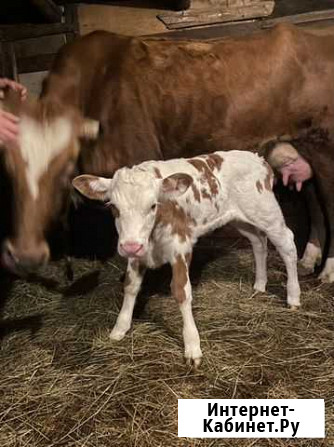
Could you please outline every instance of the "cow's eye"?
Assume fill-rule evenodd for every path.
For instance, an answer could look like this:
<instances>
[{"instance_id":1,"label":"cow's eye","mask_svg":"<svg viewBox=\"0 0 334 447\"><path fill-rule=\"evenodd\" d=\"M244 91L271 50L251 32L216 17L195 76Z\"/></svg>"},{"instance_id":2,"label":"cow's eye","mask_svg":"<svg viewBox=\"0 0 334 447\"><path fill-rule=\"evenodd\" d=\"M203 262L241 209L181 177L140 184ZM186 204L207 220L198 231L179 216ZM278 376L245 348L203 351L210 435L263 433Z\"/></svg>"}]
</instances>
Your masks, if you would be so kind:
<instances>
[{"instance_id":1,"label":"cow's eye","mask_svg":"<svg viewBox=\"0 0 334 447\"><path fill-rule=\"evenodd\" d=\"M154 211L155 210L157 205L155 204L154 203L151 207L151 211Z\"/></svg>"}]
</instances>

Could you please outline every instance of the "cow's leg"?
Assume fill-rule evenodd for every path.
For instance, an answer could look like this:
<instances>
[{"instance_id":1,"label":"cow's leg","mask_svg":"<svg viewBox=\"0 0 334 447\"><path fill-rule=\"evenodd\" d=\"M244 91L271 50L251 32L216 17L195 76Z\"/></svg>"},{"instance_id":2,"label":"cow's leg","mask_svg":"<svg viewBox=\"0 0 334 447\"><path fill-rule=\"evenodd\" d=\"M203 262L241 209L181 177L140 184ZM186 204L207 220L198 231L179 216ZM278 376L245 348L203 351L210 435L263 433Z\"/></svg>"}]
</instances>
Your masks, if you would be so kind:
<instances>
[{"instance_id":1,"label":"cow's leg","mask_svg":"<svg viewBox=\"0 0 334 447\"><path fill-rule=\"evenodd\" d=\"M110 334L110 338L114 340L121 340L125 336L126 332L130 329L135 301L141 286L145 272L145 268L138 261L134 260L129 260L128 262L126 275L124 285L124 298L122 306L115 325L113 329Z\"/></svg>"},{"instance_id":2,"label":"cow's leg","mask_svg":"<svg viewBox=\"0 0 334 447\"><path fill-rule=\"evenodd\" d=\"M330 140L328 140L326 145L325 143L312 152L312 166L317 186L317 191L327 219L329 243L328 246L328 256L323 269L319 277L324 282L334 282L334 198L333 194L334 188L334 180L332 171L334 163L334 146Z\"/></svg>"},{"instance_id":3,"label":"cow's leg","mask_svg":"<svg viewBox=\"0 0 334 447\"><path fill-rule=\"evenodd\" d=\"M255 282L253 288L258 291L263 292L265 291L267 282L267 238L265 234L261 231L255 227L246 223L238 222L233 224L238 230L244 236L249 239L252 245L255 261L255 270L256 268Z\"/></svg>"},{"instance_id":4,"label":"cow's leg","mask_svg":"<svg viewBox=\"0 0 334 447\"><path fill-rule=\"evenodd\" d=\"M322 196L327 216L329 235L328 233L329 240L328 253L326 261L323 269L319 276L322 282L330 283L334 282L334 199L333 195L334 187L334 182L327 179L321 179L323 195Z\"/></svg>"},{"instance_id":5,"label":"cow's leg","mask_svg":"<svg viewBox=\"0 0 334 447\"><path fill-rule=\"evenodd\" d=\"M303 256L299 263L299 274L306 274L313 273L316 266L321 263L322 253L321 247L324 247L325 241L325 224L323 212L320 205L318 197L317 197L313 182L304 186L305 190L306 198L311 223L310 234Z\"/></svg>"},{"instance_id":6,"label":"cow's leg","mask_svg":"<svg viewBox=\"0 0 334 447\"><path fill-rule=\"evenodd\" d=\"M192 291L188 273L189 271L190 256L187 260L183 255L177 255L172 265L172 278L171 287L172 293L178 304L179 305L183 320L183 335L186 361L188 365L192 365L197 368L200 365L202 356L199 334L192 313Z\"/></svg>"}]
</instances>

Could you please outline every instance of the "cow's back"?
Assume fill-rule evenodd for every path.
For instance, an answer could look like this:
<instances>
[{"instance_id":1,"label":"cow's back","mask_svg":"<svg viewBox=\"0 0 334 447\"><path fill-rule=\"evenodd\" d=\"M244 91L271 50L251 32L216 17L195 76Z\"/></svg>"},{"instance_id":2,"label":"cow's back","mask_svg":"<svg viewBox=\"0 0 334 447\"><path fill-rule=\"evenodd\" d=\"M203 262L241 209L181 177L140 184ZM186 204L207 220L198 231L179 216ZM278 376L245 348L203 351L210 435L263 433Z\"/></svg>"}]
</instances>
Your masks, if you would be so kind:
<instances>
[{"instance_id":1,"label":"cow's back","mask_svg":"<svg viewBox=\"0 0 334 447\"><path fill-rule=\"evenodd\" d=\"M41 96L46 97L57 102L61 102L79 109L82 114L93 118L100 119L101 113L103 106L102 96L106 91L106 86L113 80L109 78L111 70L114 72L112 78L117 79L121 64L122 56L131 39L127 37L118 35L105 31L95 31L85 36L81 37L70 43L63 46L57 55L55 59L49 74L44 81ZM106 95L103 100L107 100Z\"/></svg>"},{"instance_id":2,"label":"cow's back","mask_svg":"<svg viewBox=\"0 0 334 447\"><path fill-rule=\"evenodd\" d=\"M244 37L205 41L177 41L149 38L132 38L101 32L92 33L65 47L58 57L48 79L43 93L79 106L83 112L100 121L103 132L94 151L87 151L81 158L81 171L110 176L120 166L130 166L145 160L189 156L217 150L246 149L257 147L266 141L282 135L296 135L308 128L326 126L333 114L332 98L334 94L334 45L329 37L315 36L289 25L281 25L271 30ZM68 84L60 93L57 87L59 82Z\"/></svg>"}]
</instances>

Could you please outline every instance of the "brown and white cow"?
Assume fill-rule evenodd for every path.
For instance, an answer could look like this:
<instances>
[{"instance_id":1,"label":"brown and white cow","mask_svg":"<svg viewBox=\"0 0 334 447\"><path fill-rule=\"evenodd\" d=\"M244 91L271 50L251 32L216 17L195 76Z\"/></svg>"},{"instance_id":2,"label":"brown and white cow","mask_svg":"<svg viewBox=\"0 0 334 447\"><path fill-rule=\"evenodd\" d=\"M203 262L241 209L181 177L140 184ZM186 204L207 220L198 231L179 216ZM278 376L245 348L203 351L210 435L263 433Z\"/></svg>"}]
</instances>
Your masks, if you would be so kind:
<instances>
[{"instance_id":1,"label":"brown and white cow","mask_svg":"<svg viewBox=\"0 0 334 447\"><path fill-rule=\"evenodd\" d=\"M171 288L183 316L183 332L186 360L197 366L201 359L200 339L191 311L192 292L188 273L193 247L199 237L230 222L252 242L256 265L255 290L264 291L267 283L267 236L277 249L285 264L287 272L287 302L293 309L300 305L300 291L297 274L297 255L292 233L285 224L281 210L272 191L273 177L271 169L264 159L252 153L241 151L220 152L189 159L178 159L166 161L148 161L131 168L123 168L117 171L112 180L90 175L81 175L73 180L74 186L87 197L104 201L112 209L119 237L118 252L128 259L123 305L111 334L112 339L121 340L130 328L135 300L140 288L146 268L156 268L166 263L171 263L173 274Z\"/></svg>"},{"instance_id":2,"label":"brown and white cow","mask_svg":"<svg viewBox=\"0 0 334 447\"><path fill-rule=\"evenodd\" d=\"M314 36L291 26L281 25L273 29L250 36L209 41L172 41L164 39L124 37L101 31L80 38L61 50L45 83L42 96L43 101L61 103L65 109L74 107L83 115L100 121L101 130L96 145L82 148L78 159L63 152L64 164L77 161L78 172L110 176L120 167L134 165L145 160L168 159L211 152L215 150L252 149L282 135L300 136L307 135L317 129L323 131L323 139L312 146L311 164L328 210L331 243L324 276L334 279L334 235L333 186L326 175L322 175L323 159L328 166L333 166L334 150L333 124L334 120L334 39L330 36ZM56 213L53 203L61 188L52 163L48 163L49 179L39 190L44 192L30 200L31 192L27 187L18 190L16 219L17 240L26 239L25 258L34 265L37 238L44 242L51 215ZM25 215L31 216L27 237L23 233ZM29 139L29 150L34 152L35 142ZM14 252L19 252L14 239L10 244ZM16 264L23 265L23 260L18 253ZM64 169L63 174L72 175ZM319 151L319 143L324 150Z\"/></svg>"},{"instance_id":3,"label":"brown and white cow","mask_svg":"<svg viewBox=\"0 0 334 447\"><path fill-rule=\"evenodd\" d=\"M39 101L30 100L22 103L16 92L8 91L8 96L4 106L20 118L18 143L7 143L7 149L4 153L5 168L12 179L13 195L14 193L13 210L14 214L12 234L4 243L2 257L3 264L9 269L17 273L22 273L36 266L43 265L49 259L49 249L45 239L45 228L59 214L64 202L64 194L68 192L70 175L73 177L80 145L79 138L83 137L87 138L96 137L98 130L98 123L91 120L84 120L74 109L65 108L63 104L51 102L46 98Z\"/></svg>"}]
</instances>

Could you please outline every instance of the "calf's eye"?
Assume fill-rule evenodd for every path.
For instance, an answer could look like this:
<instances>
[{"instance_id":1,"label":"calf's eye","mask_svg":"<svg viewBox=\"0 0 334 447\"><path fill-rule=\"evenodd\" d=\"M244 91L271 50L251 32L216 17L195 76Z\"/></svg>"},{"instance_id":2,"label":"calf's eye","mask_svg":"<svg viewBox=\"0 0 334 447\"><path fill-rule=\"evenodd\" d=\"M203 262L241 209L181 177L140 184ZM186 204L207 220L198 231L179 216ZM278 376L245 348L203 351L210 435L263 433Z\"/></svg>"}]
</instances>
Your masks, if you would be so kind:
<instances>
[{"instance_id":1,"label":"calf's eye","mask_svg":"<svg viewBox=\"0 0 334 447\"><path fill-rule=\"evenodd\" d=\"M151 211L154 211L155 210L157 205L155 204L154 203L151 207Z\"/></svg>"}]
</instances>

